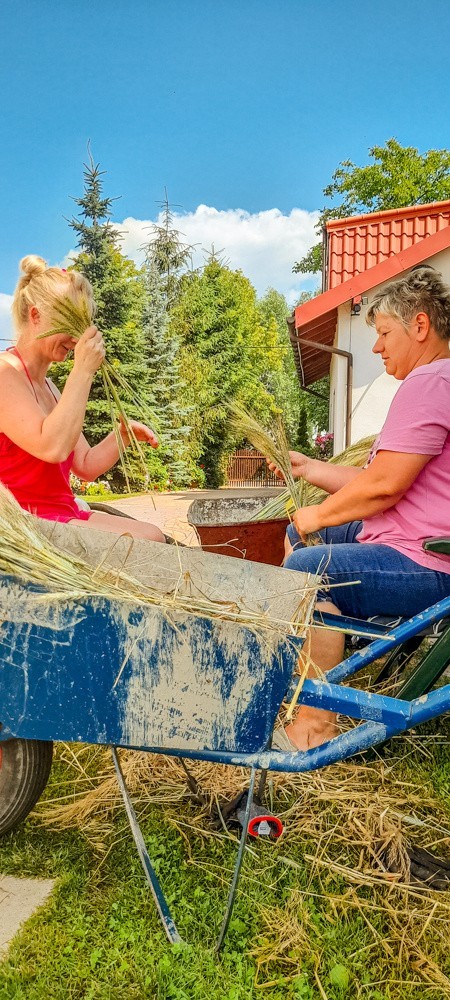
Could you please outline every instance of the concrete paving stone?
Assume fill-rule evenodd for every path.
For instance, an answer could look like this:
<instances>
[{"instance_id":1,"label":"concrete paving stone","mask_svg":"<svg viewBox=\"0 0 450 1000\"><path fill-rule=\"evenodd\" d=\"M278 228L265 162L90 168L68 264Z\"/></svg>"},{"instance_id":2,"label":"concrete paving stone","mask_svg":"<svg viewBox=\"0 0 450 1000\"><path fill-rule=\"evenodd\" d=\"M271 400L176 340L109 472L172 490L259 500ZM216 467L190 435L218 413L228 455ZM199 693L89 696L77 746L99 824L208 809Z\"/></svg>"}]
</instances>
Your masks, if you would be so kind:
<instances>
[{"instance_id":1,"label":"concrete paving stone","mask_svg":"<svg viewBox=\"0 0 450 1000\"><path fill-rule=\"evenodd\" d=\"M54 880L44 879L26 879L0 875L0 958L6 954L8 946L19 929L45 901L52 891L55 884Z\"/></svg>"}]
</instances>

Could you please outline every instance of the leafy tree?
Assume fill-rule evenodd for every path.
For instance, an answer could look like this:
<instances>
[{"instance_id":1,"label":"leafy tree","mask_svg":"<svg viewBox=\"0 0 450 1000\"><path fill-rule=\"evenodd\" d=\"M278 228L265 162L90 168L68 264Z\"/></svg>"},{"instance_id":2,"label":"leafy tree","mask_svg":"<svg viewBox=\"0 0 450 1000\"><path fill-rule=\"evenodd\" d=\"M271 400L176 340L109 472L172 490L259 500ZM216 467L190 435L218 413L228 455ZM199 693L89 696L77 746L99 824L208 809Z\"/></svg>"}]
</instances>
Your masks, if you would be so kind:
<instances>
[{"instance_id":1,"label":"leafy tree","mask_svg":"<svg viewBox=\"0 0 450 1000\"><path fill-rule=\"evenodd\" d=\"M314 386L314 390L318 395L306 392L300 386L292 349L286 319L291 312L284 297L273 289L269 289L257 305L264 322L275 319L278 333L278 346L281 362L281 370L270 372L266 383L283 415L289 438L293 447L298 447L299 435L299 427L306 421L306 429L302 434L311 446L310 432L328 428L329 392L329 378L324 378ZM310 300L314 293L310 292L302 292L299 303Z\"/></svg>"},{"instance_id":2,"label":"leafy tree","mask_svg":"<svg viewBox=\"0 0 450 1000\"><path fill-rule=\"evenodd\" d=\"M342 161L332 176L331 183L324 188L324 195L331 199L340 199L339 204L323 208L317 227L319 234L328 219L337 218L426 203L450 198L450 151L446 149L437 150L433 149L421 154L415 146L403 147L396 139L390 138L384 146L374 146L368 152L374 162L363 167L359 167L349 160ZM322 244L313 247L303 259L294 265L293 271L304 273L321 271L322 265Z\"/></svg>"},{"instance_id":3,"label":"leafy tree","mask_svg":"<svg viewBox=\"0 0 450 1000\"><path fill-rule=\"evenodd\" d=\"M278 364L276 368L268 367L264 377L264 383L269 391L273 396L283 416L284 421L290 440L294 442L296 435L301 403L301 393L288 332L287 319L292 310L288 307L285 297L271 287L258 302L258 310L262 323L269 329L275 327L276 349L278 353Z\"/></svg>"},{"instance_id":4,"label":"leafy tree","mask_svg":"<svg viewBox=\"0 0 450 1000\"><path fill-rule=\"evenodd\" d=\"M274 409L274 401L263 382L267 371L281 366L277 345L277 331L274 324L264 325L257 307L255 289L241 272L232 271L212 255L208 260L202 273L186 275L183 279L178 304L172 314L171 325L182 342L182 368L186 381L186 402L194 408L190 421L192 425L190 440L191 454L204 469L207 485L214 488L222 482L226 458L238 443L228 427L227 403L237 398L265 420Z\"/></svg>"}]
</instances>

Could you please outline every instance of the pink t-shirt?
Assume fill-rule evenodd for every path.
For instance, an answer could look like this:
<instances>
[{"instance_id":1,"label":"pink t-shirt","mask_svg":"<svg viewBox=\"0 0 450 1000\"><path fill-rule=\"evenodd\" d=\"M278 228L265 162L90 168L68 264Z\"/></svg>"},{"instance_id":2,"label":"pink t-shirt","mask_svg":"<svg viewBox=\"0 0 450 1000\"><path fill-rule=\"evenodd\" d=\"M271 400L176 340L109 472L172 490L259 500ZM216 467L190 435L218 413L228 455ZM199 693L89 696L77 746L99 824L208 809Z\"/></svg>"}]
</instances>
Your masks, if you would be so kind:
<instances>
[{"instance_id":1,"label":"pink t-shirt","mask_svg":"<svg viewBox=\"0 0 450 1000\"><path fill-rule=\"evenodd\" d=\"M433 456L398 503L384 512L364 521L358 542L386 544L406 555L420 565L450 574L450 556L429 554L422 549L422 541L428 537L450 535L450 358L416 368L406 377L392 401L385 423L372 451L371 459L381 450Z\"/></svg>"}]
</instances>

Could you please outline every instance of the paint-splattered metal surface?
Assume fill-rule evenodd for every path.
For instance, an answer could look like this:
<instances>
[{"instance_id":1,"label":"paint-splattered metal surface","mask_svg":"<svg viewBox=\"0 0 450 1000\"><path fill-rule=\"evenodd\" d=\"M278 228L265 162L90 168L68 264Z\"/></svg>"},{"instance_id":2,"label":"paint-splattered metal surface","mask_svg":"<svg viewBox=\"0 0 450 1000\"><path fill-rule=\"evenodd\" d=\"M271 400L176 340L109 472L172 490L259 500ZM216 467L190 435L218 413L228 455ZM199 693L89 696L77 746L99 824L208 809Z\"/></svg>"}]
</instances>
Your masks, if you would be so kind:
<instances>
[{"instance_id":1,"label":"paint-splattered metal surface","mask_svg":"<svg viewBox=\"0 0 450 1000\"><path fill-rule=\"evenodd\" d=\"M0 717L3 739L8 736L172 749L256 752L266 747L298 657L299 639L283 637L279 632L252 629L231 621L208 618L96 597L54 603L50 609L35 602L36 591L9 578L0 577ZM108 561L120 566L126 558L126 570L169 593L176 583L180 591L201 593L287 618L297 605L305 582L299 575L262 566L256 567L189 549L178 549L145 542L133 546L131 554L129 540L119 539L108 554ZM86 535L59 525L51 540L76 550L87 543ZM105 557L105 534L94 531L89 539L89 559L96 564Z\"/></svg>"}]
</instances>

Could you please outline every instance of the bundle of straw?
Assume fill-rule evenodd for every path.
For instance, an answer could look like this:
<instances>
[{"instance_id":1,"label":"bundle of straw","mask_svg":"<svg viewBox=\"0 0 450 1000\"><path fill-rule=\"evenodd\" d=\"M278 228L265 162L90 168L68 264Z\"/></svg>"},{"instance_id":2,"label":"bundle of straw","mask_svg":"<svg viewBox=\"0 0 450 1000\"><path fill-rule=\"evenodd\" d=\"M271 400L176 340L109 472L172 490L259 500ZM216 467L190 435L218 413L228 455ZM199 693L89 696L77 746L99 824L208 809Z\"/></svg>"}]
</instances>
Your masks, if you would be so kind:
<instances>
[{"instance_id":1,"label":"bundle of straw","mask_svg":"<svg viewBox=\"0 0 450 1000\"><path fill-rule=\"evenodd\" d=\"M305 490L307 485L303 479L295 480L292 474L289 446L285 429L281 415L277 415L270 431L265 428L240 404L233 402L228 405L231 426L235 432L250 441L253 446L264 454L268 460L275 464L282 474L288 487L286 492L294 504L294 510L304 505Z\"/></svg>"},{"instance_id":2,"label":"bundle of straw","mask_svg":"<svg viewBox=\"0 0 450 1000\"><path fill-rule=\"evenodd\" d=\"M262 508L252 515L251 520L258 521L281 518L291 517L295 510L300 505L293 499L290 489L288 488L269 500ZM369 436L350 446L341 453L329 459L329 463L350 467L364 467L376 436ZM306 483L302 489L302 500L301 507L321 503L327 495L325 491Z\"/></svg>"},{"instance_id":3,"label":"bundle of straw","mask_svg":"<svg viewBox=\"0 0 450 1000\"><path fill-rule=\"evenodd\" d=\"M122 393L129 403L136 408L144 422L151 424L153 429L158 430L158 422L153 411L140 399L136 398L133 389L119 370L105 359L100 368L109 413L119 452L119 458L128 490L130 489L129 476L129 459L120 431L120 422L123 426L130 441L130 452L137 460L144 476L147 477L148 471L143 449L135 434L119 394ZM86 329L93 324L93 312L88 300L84 296L76 303L68 297L57 299L53 308L52 328L37 339L41 339L59 334L66 334L78 341Z\"/></svg>"},{"instance_id":4,"label":"bundle of straw","mask_svg":"<svg viewBox=\"0 0 450 1000\"><path fill-rule=\"evenodd\" d=\"M170 591L161 591L136 579L122 570L108 568L104 558L100 566L94 567L59 549L40 531L36 518L22 509L8 490L0 482L0 572L14 577L26 585L32 584L44 589L44 593L31 595L29 600L46 607L56 601L77 600L92 596L157 607L169 618L172 612L183 612L206 618L231 621L256 630L264 630L283 635L296 635L300 627L303 631L311 596L303 589L298 592L298 608L291 621L277 619L265 612L231 600L211 600L198 589L196 594L184 593L180 585L183 572L180 562L180 576Z\"/></svg>"}]
</instances>

